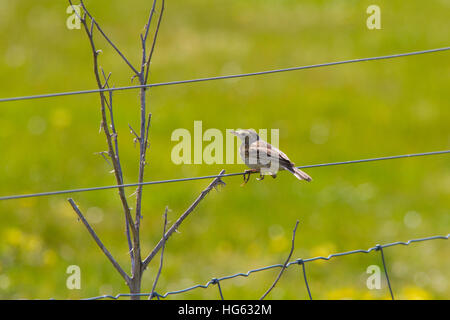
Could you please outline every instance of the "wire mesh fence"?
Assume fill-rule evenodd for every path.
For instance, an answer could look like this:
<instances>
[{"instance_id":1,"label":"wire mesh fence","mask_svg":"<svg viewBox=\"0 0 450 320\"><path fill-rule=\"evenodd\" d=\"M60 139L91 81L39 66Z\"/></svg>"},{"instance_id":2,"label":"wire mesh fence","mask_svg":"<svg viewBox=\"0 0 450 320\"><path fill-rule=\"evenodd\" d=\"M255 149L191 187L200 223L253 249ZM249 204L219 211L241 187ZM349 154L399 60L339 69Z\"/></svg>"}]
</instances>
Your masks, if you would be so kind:
<instances>
[{"instance_id":1,"label":"wire mesh fence","mask_svg":"<svg viewBox=\"0 0 450 320\"><path fill-rule=\"evenodd\" d=\"M116 295L105 295L88 298L85 300L114 299L137 296L163 299L173 295L177 295L201 288L206 289L216 285L218 289L218 298L225 299L221 286L221 282L240 277L248 277L254 273L280 268L288 268L296 265L300 266L305 285L309 298L313 299L313 293L311 292L306 270L307 263L319 260L328 260L343 256L364 253L379 252L391 298L394 299L394 292L392 288L384 252L385 248L402 245L407 246L414 243L441 239L442 240L449 240L449 234L440 236L434 236L390 243L382 245L378 244L366 250L360 249L332 254L326 257L321 256L305 259L301 257L286 264L276 264L250 270L246 272L211 279L205 284L198 284L187 288L174 291L169 291L163 294L157 292L133 294L127 293L120 293ZM173 85L187 84L210 81L264 75L283 72L303 70L322 67L327 67L359 62L382 60L449 51L450 47L439 48L373 57L354 59L303 66L255 72L230 75L165 82L123 87L111 87L100 89L84 90L5 98L0 98L0 102L9 102L45 98L49 98L74 95L125 90ZM184 178L117 185L54 191L17 195L0 196L0 201L45 196L51 196L70 193L101 190L117 188L168 183L244 175L244 172L226 174ZM448 154L450 150L399 155L374 158L299 166L298 168L309 168L341 165L386 160L424 156Z\"/></svg>"},{"instance_id":2,"label":"wire mesh fence","mask_svg":"<svg viewBox=\"0 0 450 320\"><path fill-rule=\"evenodd\" d=\"M302 266L301 270L307 292L310 300L314 299L313 298L310 288L309 281L307 276L305 264L308 263L319 260L329 261L333 258L357 254L376 252L380 252L380 256L391 298L394 299L394 293L392 288L387 265L383 249L395 246L408 246L414 243L436 240L449 240L450 234L445 235L413 239L412 239L405 242L401 241L385 244L384 245L378 244L366 250L361 249L331 254L327 256L319 256L305 259L301 258L296 259L286 264L286 268L297 265ZM275 264L247 271L217 278L213 278L204 284L199 284L183 289L173 291L169 291L163 294L155 292L153 294L149 293L132 294L128 293L122 293L115 295L103 295L84 299L87 300L114 299L116 300L121 298L134 296L149 297L152 295L152 298L163 299L171 295L177 295L197 289L207 289L217 284L218 292L218 297L223 300L225 299L221 286L221 282L240 277L248 277L254 273L280 268L283 268L284 264Z\"/></svg>"}]
</instances>

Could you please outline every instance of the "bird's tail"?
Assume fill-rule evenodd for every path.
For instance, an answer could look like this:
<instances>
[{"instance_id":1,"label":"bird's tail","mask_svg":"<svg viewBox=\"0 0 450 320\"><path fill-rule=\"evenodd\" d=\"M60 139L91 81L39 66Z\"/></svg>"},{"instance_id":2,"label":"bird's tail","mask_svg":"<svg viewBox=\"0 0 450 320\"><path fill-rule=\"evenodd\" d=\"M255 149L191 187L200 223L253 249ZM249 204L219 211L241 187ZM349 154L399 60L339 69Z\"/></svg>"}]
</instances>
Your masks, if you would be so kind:
<instances>
[{"instance_id":1,"label":"bird's tail","mask_svg":"<svg viewBox=\"0 0 450 320\"><path fill-rule=\"evenodd\" d=\"M292 174L300 180L311 181L312 179L310 176L301 170L293 166L294 167L287 168Z\"/></svg>"}]
</instances>

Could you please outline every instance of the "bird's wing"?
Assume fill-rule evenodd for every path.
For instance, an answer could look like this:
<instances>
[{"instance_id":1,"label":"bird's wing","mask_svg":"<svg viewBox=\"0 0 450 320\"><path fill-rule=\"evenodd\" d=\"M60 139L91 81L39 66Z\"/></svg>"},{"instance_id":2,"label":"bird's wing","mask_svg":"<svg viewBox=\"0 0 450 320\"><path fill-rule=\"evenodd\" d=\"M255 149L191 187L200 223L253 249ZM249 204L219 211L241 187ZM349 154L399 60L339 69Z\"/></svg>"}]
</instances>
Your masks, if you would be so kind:
<instances>
[{"instance_id":1,"label":"bird's wing","mask_svg":"<svg viewBox=\"0 0 450 320\"><path fill-rule=\"evenodd\" d=\"M284 167L288 168L294 165L287 156L287 155L278 149L274 147L268 143L262 140L258 140L250 145L249 152L251 158L257 157L258 163L267 164L276 161L278 161L280 167Z\"/></svg>"}]
</instances>

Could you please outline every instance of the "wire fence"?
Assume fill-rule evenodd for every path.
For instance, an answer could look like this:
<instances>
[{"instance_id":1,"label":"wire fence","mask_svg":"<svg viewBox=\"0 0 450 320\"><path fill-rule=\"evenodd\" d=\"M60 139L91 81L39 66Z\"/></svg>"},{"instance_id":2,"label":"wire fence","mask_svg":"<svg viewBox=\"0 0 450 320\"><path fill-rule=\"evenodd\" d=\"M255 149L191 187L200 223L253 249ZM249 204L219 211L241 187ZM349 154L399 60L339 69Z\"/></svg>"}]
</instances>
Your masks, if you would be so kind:
<instances>
[{"instance_id":1,"label":"wire fence","mask_svg":"<svg viewBox=\"0 0 450 320\"><path fill-rule=\"evenodd\" d=\"M353 63L390 59L418 55L441 52L450 50L450 47L441 47L443 48L438 48L388 55L355 59L346 60L334 62L323 63L311 65L270 70L248 73L201 78L186 80L182 80L149 84L120 87L113 87L101 89L95 89L64 92L25 96L5 98L0 98L0 102L7 102L56 97L75 95L126 90L157 87L163 86L193 83L238 78L271 74L292 71L296 71L324 67Z\"/></svg>"},{"instance_id":2,"label":"wire fence","mask_svg":"<svg viewBox=\"0 0 450 320\"><path fill-rule=\"evenodd\" d=\"M199 180L236 176L241 176L247 174L246 172L240 172L236 173L233 173L217 175L212 175L196 177L192 177L173 179L154 181L150 181L139 183L133 183L117 185L104 186L63 190L44 192L27 194L4 196L0 197L0 201L9 200L14 200L26 198L30 198L65 194L104 190L126 187L141 186L161 184L179 182ZM373 158L336 162L316 164L302 166L298 166L299 169L344 165L354 164L396 159L429 156L446 154L450 153L450 150L443 150L441 151L436 151L420 153L408 154Z\"/></svg>"},{"instance_id":3,"label":"wire fence","mask_svg":"<svg viewBox=\"0 0 450 320\"><path fill-rule=\"evenodd\" d=\"M313 299L306 271L305 264L311 262L319 260L324 260L328 261L333 258L363 253L380 252L380 255L391 299L394 300L394 295L385 258L383 249L399 245L408 246L413 243L435 240L449 240L450 234L445 235L428 237L409 240L405 242L400 241L382 245L378 244L366 250L360 249L338 253L331 254L326 257L321 256L305 259L300 258L292 261L286 264L286 268L296 265L300 265L306 289L310 300ZM268 266L250 270L244 273L238 273L231 275L218 278L213 278L205 284L198 284L184 289L173 291L169 291L164 294L160 294L154 291L152 298L163 299L171 295L176 295L188 292L197 289L206 289L213 285L217 285L219 293L219 298L223 300L225 299L221 286L221 282L240 277L249 277L251 274L268 270L280 268L284 268L284 264L275 264ZM149 297L153 294L149 293L132 294L128 293L122 293L115 295L104 295L83 299L86 300L114 299L119 299L123 297L139 296L142 297Z\"/></svg>"},{"instance_id":4,"label":"wire fence","mask_svg":"<svg viewBox=\"0 0 450 320\"><path fill-rule=\"evenodd\" d=\"M366 250L360 249L339 253L332 254L326 257L322 256L305 259L300 258L285 264L277 264L250 270L245 273L238 273L231 275L212 279L205 284L199 284L183 289L160 294L156 292L135 294L123 293L115 295L105 295L89 298L85 300L116 299L123 297L140 296L162 299L172 295L180 294L200 288L206 289L213 285L217 285L220 299L224 299L221 282L239 277L248 277L254 273L277 268L287 268L294 265L300 265L308 295L311 300L312 296L306 271L306 263L319 260L329 260L333 258L355 254L379 251L391 298L394 299L394 294L391 285L383 249L394 246L403 245L407 246L413 243L435 240L439 239L448 240L449 234L442 236L435 236L410 240L406 242L397 242L374 246ZM239 74L192 79L131 86L53 93L5 98L0 98L0 102L8 102L76 95L94 93L136 89L145 87L146 88L220 80L230 79L309 69L368 61L382 60L448 51L450 47L432 49L380 56L347 60L295 67ZM0 197L0 201L45 196L49 196L72 193L111 189L122 187L127 187L197 180L244 175L244 172L226 174L155 181L127 184L63 190L17 195L12 195ZM428 152L364 159L300 166L297 168L310 168L351 164L424 156L448 154L450 150Z\"/></svg>"}]
</instances>

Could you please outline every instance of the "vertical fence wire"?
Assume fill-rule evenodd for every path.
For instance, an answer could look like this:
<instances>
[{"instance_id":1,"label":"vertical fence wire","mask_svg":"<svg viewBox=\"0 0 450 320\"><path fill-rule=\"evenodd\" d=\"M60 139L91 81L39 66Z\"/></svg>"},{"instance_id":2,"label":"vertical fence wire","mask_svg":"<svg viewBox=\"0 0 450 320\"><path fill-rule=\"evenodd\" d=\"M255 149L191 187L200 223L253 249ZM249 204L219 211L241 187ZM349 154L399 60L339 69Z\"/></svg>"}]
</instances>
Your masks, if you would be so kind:
<instances>
[{"instance_id":1,"label":"vertical fence wire","mask_svg":"<svg viewBox=\"0 0 450 320\"><path fill-rule=\"evenodd\" d=\"M309 285L306 274L305 264L302 258L297 260L299 264L300 266L301 264L303 276L304 280L308 295L310 300L313 300Z\"/></svg>"},{"instance_id":2,"label":"vertical fence wire","mask_svg":"<svg viewBox=\"0 0 450 320\"><path fill-rule=\"evenodd\" d=\"M383 250L383 246L382 246L378 244L376 247L376 251L380 251L382 263L386 278L387 283L392 300L395 300L394 297L393 291L391 285L390 279L388 274L388 270L386 264Z\"/></svg>"},{"instance_id":3,"label":"vertical fence wire","mask_svg":"<svg viewBox=\"0 0 450 320\"><path fill-rule=\"evenodd\" d=\"M310 301L312 300L312 296L306 272L305 264L313 261L322 260L329 261L330 259L349 255L374 252L379 251L384 269L388 287L392 298L394 301L394 296L389 278L387 265L384 255L383 248L401 245L404 246L409 246L410 244L434 240L449 240L450 234L447 234L409 240L405 242L401 241L390 243L383 245L377 245L366 250L360 249L344 252L331 254L326 257L322 256L305 259L298 259L290 262L285 266L287 268L292 265L301 265L302 269L303 277ZM206 289L210 287L210 285L217 285L218 287L220 297L223 301L224 299L223 293L220 284L221 281L232 279L239 277L248 277L253 273L260 272L276 268L282 268L284 264L277 264L250 270L245 273L239 273L219 278L214 278L206 283L205 285L199 284L184 289L173 291L169 291L162 295L156 292L153 293L156 297L164 299L171 295L176 295L191 291L200 288ZM152 293L130 294L121 293L114 296L112 295L106 295L88 298L84 300L114 299L118 299L122 297L130 297L134 295L144 296L148 296Z\"/></svg>"}]
</instances>

